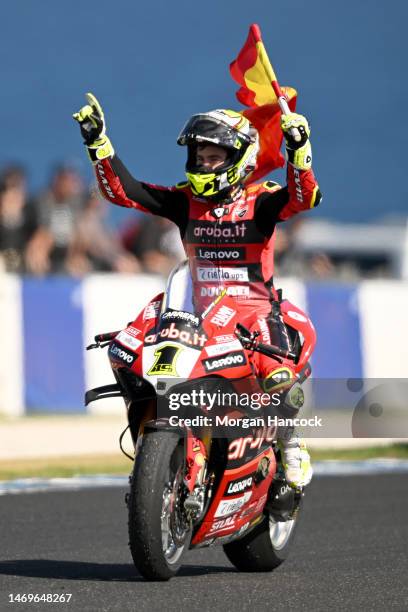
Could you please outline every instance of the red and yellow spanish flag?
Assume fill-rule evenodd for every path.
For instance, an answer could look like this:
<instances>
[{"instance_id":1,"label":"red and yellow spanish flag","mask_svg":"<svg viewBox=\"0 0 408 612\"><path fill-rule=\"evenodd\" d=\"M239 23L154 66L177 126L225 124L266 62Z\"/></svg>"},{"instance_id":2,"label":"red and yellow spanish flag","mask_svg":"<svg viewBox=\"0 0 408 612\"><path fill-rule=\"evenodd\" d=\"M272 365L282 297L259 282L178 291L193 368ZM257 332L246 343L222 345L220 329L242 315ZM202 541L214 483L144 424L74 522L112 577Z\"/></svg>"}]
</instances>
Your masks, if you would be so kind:
<instances>
[{"instance_id":1,"label":"red and yellow spanish flag","mask_svg":"<svg viewBox=\"0 0 408 612\"><path fill-rule=\"evenodd\" d=\"M258 131L260 139L260 150L255 171L249 178L250 182L258 180L275 169L284 165L285 161L280 151L283 137L280 127L280 110L277 93L282 93L286 96L291 111L295 110L297 92L292 88L284 86L281 90L262 41L259 25L253 24L250 27L248 37L237 58L230 64L230 72L233 79L241 86L236 94L237 98L241 103L249 108L242 112Z\"/></svg>"}]
</instances>

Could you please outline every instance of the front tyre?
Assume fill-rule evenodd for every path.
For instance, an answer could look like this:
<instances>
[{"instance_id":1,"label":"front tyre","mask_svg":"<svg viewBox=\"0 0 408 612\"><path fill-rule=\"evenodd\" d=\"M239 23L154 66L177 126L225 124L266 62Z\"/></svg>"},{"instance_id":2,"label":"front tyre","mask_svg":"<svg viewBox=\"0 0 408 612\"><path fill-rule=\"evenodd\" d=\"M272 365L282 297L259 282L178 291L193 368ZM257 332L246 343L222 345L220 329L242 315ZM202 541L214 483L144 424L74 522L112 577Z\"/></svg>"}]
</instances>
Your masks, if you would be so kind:
<instances>
[{"instance_id":1,"label":"front tyre","mask_svg":"<svg viewBox=\"0 0 408 612\"><path fill-rule=\"evenodd\" d=\"M168 580L178 572L184 551L188 549L191 536L191 528L185 516L183 507L184 499L184 487L183 483L184 461L183 439L169 431L152 431L144 435L141 447L137 455L131 480L128 508L129 545L135 566L144 577L150 580Z\"/></svg>"},{"instance_id":2,"label":"front tyre","mask_svg":"<svg viewBox=\"0 0 408 612\"><path fill-rule=\"evenodd\" d=\"M225 545L224 550L229 560L238 570L248 572L262 572L271 571L280 565L287 557L292 544L297 522L298 514L294 519L283 522L275 520L271 515L267 515L259 525L246 536L238 540Z\"/></svg>"}]
</instances>

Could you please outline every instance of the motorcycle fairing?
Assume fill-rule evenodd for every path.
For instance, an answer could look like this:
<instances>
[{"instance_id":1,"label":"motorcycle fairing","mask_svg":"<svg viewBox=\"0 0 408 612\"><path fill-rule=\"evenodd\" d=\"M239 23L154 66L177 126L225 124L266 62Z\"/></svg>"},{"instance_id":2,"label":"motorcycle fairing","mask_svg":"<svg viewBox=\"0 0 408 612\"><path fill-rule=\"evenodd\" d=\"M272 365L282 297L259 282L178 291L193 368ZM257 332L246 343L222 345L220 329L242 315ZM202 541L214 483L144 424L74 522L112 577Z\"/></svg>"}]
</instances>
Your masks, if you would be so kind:
<instances>
[{"instance_id":1,"label":"motorcycle fairing","mask_svg":"<svg viewBox=\"0 0 408 612\"><path fill-rule=\"evenodd\" d=\"M201 524L192 539L191 546L223 544L227 541L223 538L237 539L258 523L267 499L268 490L276 470L276 459L270 443L265 440L262 450L249 460L244 462L238 467L230 468L229 462L218 485L216 493ZM259 479L256 476L264 462L269 465L266 475ZM238 484L235 492L231 492L231 483ZM239 482L245 484L239 492ZM248 479L252 480L248 486Z\"/></svg>"}]
</instances>

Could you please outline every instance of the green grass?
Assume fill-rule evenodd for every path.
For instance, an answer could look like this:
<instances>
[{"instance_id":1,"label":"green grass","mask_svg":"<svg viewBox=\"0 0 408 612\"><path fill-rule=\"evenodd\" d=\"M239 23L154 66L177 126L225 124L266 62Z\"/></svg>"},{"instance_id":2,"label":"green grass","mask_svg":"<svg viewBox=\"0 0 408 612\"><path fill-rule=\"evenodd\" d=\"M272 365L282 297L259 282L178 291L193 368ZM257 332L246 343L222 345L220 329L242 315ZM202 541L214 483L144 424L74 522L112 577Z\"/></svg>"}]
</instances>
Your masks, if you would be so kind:
<instances>
[{"instance_id":1,"label":"green grass","mask_svg":"<svg viewBox=\"0 0 408 612\"><path fill-rule=\"evenodd\" d=\"M311 450L310 452L312 460L316 461L329 460L360 460L378 458L391 458L408 459L408 443L397 443L385 446L376 446L364 448L338 449L327 449Z\"/></svg>"},{"instance_id":2,"label":"green grass","mask_svg":"<svg viewBox=\"0 0 408 612\"><path fill-rule=\"evenodd\" d=\"M46 478L59 477L68 477L82 475L102 474L117 475L128 475L132 469L132 462L123 455L107 455L64 457L55 457L47 459L17 460L0 461L0 480L9 480L20 478L42 477ZM377 458L399 458L408 459L408 443L355 449L321 449L311 451L312 461L331 460L359 460Z\"/></svg>"},{"instance_id":3,"label":"green grass","mask_svg":"<svg viewBox=\"0 0 408 612\"><path fill-rule=\"evenodd\" d=\"M132 469L133 463L123 455L103 455L85 456L61 457L55 457L43 459L33 459L0 461L0 480L9 480L19 478L23 478L42 477L46 478L59 477L68 477L82 475L102 474L117 475L121 474L125 475L129 474Z\"/></svg>"}]
</instances>

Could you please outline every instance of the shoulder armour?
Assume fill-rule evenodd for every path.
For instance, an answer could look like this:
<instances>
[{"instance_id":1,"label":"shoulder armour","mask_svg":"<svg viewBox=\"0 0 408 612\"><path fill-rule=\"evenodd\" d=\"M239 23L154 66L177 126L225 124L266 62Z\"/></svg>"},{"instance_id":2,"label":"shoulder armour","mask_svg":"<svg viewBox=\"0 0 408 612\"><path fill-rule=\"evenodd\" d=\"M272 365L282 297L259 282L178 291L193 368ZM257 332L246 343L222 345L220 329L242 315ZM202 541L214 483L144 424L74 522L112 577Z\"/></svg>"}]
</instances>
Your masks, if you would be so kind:
<instances>
[{"instance_id":1,"label":"shoulder armour","mask_svg":"<svg viewBox=\"0 0 408 612\"><path fill-rule=\"evenodd\" d=\"M182 189L188 187L189 184L188 181L181 181L175 185L175 188L180 189Z\"/></svg>"},{"instance_id":2,"label":"shoulder armour","mask_svg":"<svg viewBox=\"0 0 408 612\"><path fill-rule=\"evenodd\" d=\"M273 181L265 181L262 185L263 188L269 191L274 191L278 188L280 188L280 185L277 183Z\"/></svg>"}]
</instances>

